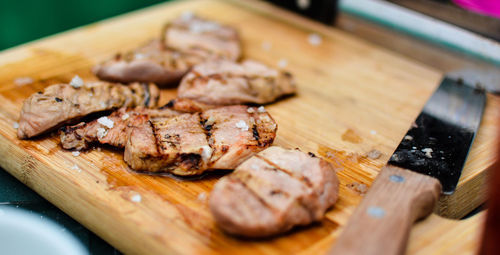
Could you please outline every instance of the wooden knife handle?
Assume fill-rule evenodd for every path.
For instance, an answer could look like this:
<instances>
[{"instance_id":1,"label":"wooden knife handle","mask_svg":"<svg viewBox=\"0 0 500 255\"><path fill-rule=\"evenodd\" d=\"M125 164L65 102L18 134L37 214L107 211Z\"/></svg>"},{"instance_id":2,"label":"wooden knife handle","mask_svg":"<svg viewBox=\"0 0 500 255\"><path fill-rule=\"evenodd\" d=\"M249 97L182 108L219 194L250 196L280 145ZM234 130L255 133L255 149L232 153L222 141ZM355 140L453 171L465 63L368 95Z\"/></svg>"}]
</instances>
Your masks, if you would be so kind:
<instances>
[{"instance_id":1,"label":"wooden knife handle","mask_svg":"<svg viewBox=\"0 0 500 255\"><path fill-rule=\"evenodd\" d=\"M351 217L329 254L352 255L389 255L404 254L411 227L416 220L427 216L432 212L441 192L441 184L437 179L393 166L386 166L381 171L364 198Z\"/></svg>"}]
</instances>

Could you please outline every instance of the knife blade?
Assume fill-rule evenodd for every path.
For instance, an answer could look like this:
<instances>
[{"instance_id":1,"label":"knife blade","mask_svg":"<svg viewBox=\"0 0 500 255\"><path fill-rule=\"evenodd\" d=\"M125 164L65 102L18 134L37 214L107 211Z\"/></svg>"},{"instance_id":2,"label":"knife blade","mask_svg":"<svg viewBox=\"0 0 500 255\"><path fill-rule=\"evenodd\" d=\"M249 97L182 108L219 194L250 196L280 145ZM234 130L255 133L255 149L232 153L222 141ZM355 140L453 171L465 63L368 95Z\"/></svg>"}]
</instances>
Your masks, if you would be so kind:
<instances>
[{"instance_id":1,"label":"knife blade","mask_svg":"<svg viewBox=\"0 0 500 255\"><path fill-rule=\"evenodd\" d=\"M484 90L479 89L464 85L462 81L457 81L446 77L428 100L423 109L398 146L387 164L381 171L360 204L353 213L337 241L330 254L382 254L387 255L404 253L411 227L416 220L427 216L431 213L441 193L450 195L455 190L470 147L480 124L486 101L486 95Z\"/></svg>"}]
</instances>

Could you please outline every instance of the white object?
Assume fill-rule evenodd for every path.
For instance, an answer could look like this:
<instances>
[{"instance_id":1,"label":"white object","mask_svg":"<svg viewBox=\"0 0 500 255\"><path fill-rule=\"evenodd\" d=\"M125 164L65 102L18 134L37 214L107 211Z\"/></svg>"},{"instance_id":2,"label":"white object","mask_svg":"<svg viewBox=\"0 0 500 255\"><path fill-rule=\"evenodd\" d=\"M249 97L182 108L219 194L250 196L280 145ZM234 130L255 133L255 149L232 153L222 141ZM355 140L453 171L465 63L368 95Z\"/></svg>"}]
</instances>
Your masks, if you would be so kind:
<instances>
[{"instance_id":1,"label":"white object","mask_svg":"<svg viewBox=\"0 0 500 255\"><path fill-rule=\"evenodd\" d=\"M98 122L99 123L104 126L108 128L113 128L114 124L113 120L112 120L105 116L106 117L101 117L97 120Z\"/></svg>"},{"instance_id":2,"label":"white object","mask_svg":"<svg viewBox=\"0 0 500 255\"><path fill-rule=\"evenodd\" d=\"M47 219L43 219L40 215L29 213L23 210L2 206L0 209L0 245L2 254L30 255L32 254L43 255L47 254L54 255L65 255L69 254L76 255L80 255L89 254L86 248L73 236L67 232L63 231L63 227Z\"/></svg>"},{"instance_id":3,"label":"white object","mask_svg":"<svg viewBox=\"0 0 500 255\"><path fill-rule=\"evenodd\" d=\"M136 194L131 197L131 201L134 202L138 203L142 201L142 198L140 194Z\"/></svg>"},{"instance_id":4,"label":"white object","mask_svg":"<svg viewBox=\"0 0 500 255\"><path fill-rule=\"evenodd\" d=\"M308 41L311 45L316 46L320 45L322 41L322 37L320 35L313 33L308 36Z\"/></svg>"},{"instance_id":5,"label":"white object","mask_svg":"<svg viewBox=\"0 0 500 255\"><path fill-rule=\"evenodd\" d=\"M70 85L75 88L79 88L84 85L84 81L77 75L75 75L70 82Z\"/></svg>"}]
</instances>

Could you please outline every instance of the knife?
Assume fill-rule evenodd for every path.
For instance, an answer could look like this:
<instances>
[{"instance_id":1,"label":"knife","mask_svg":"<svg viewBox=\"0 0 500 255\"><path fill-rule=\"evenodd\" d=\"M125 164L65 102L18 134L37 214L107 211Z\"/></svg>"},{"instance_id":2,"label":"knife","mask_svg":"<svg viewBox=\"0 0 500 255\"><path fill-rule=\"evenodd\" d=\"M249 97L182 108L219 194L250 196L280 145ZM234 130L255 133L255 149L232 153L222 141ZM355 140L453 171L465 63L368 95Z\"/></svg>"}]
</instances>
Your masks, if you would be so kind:
<instances>
[{"instance_id":1,"label":"knife","mask_svg":"<svg viewBox=\"0 0 500 255\"><path fill-rule=\"evenodd\" d=\"M470 147L480 124L486 101L486 95L484 90L464 85L462 81L456 81L450 78L444 78L404 137L386 165L381 171L368 192L349 220L345 228L337 240L335 245L329 254L354 254L358 255L367 254L381 254L388 255L403 254L406 250L407 241L411 227L416 220L426 217L432 212L440 194L452 194L456 187Z\"/></svg>"}]
</instances>

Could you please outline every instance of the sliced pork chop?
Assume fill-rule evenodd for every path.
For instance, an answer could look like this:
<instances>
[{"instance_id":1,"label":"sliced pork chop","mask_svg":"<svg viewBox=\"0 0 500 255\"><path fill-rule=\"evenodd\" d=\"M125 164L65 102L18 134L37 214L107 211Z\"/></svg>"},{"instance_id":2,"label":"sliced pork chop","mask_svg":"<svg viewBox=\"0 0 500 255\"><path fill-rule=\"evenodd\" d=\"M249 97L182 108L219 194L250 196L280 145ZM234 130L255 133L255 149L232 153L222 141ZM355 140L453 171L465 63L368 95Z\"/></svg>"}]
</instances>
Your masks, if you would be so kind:
<instances>
[{"instance_id":1,"label":"sliced pork chop","mask_svg":"<svg viewBox=\"0 0 500 255\"><path fill-rule=\"evenodd\" d=\"M181 81L178 91L178 97L195 100L207 104L224 105L249 103L264 104L272 102L286 95L294 94L296 91L294 80L290 74L272 69L258 62L250 60L245 61L241 64L226 60L217 60L203 63L195 66Z\"/></svg>"},{"instance_id":2,"label":"sliced pork chop","mask_svg":"<svg viewBox=\"0 0 500 255\"><path fill-rule=\"evenodd\" d=\"M165 46L171 49L183 52L192 50L207 52L212 57L229 59L234 61L240 58L241 52L240 40L238 33L234 28L212 21L198 17L191 13L184 13L181 17L174 20L165 26L163 33L163 38Z\"/></svg>"},{"instance_id":3,"label":"sliced pork chop","mask_svg":"<svg viewBox=\"0 0 500 255\"><path fill-rule=\"evenodd\" d=\"M87 115L93 113L111 110L124 106L127 107L143 106L152 107L157 106L159 98L159 89L153 84L134 83L129 86L119 84L104 82L84 82L80 80L72 85L66 84L57 84L47 87L43 92L39 92L32 95L24 101L20 115L18 133L18 137L23 139L32 137L53 129L64 124L70 123Z\"/></svg>"},{"instance_id":4,"label":"sliced pork chop","mask_svg":"<svg viewBox=\"0 0 500 255\"><path fill-rule=\"evenodd\" d=\"M223 230L231 234L248 237L265 237L285 232L296 226L309 224L322 219L327 209L335 203L338 197L339 182L335 170L331 164L311 154L307 154L296 150L289 150L273 146L250 158L237 167L235 171L219 180L214 187L210 195L209 205L216 222Z\"/></svg>"},{"instance_id":5,"label":"sliced pork chop","mask_svg":"<svg viewBox=\"0 0 500 255\"><path fill-rule=\"evenodd\" d=\"M151 82L161 85L168 85L177 84L185 73L194 65L213 59L220 58L238 59L241 53L239 38L235 29L191 15L183 15L165 26L160 39L155 39L140 47L124 54L118 54L113 58L95 66L93 71L100 79L125 83L136 82Z\"/></svg>"},{"instance_id":6,"label":"sliced pork chop","mask_svg":"<svg viewBox=\"0 0 500 255\"><path fill-rule=\"evenodd\" d=\"M130 131L133 127L137 127L146 122L151 118L168 117L179 115L183 113L192 113L201 112L218 106L204 104L188 99L177 99L169 100L167 104L159 108L149 108L141 107L131 108L123 107L106 117L102 117L87 123L83 122L72 126L66 126L61 128L60 137L62 148L70 150L83 150L87 149L93 144L97 143L110 145L119 148L123 148L128 137ZM112 123L111 127L104 125L105 122Z\"/></svg>"},{"instance_id":7,"label":"sliced pork chop","mask_svg":"<svg viewBox=\"0 0 500 255\"><path fill-rule=\"evenodd\" d=\"M124 159L131 168L138 171L153 172L168 172L178 175L196 175L211 169L233 169L240 163L249 157L271 145L276 135L277 125L267 112L259 111L254 107L237 105L216 108L197 113L188 113L169 118L154 118L138 127L132 129L126 144Z\"/></svg>"},{"instance_id":8,"label":"sliced pork chop","mask_svg":"<svg viewBox=\"0 0 500 255\"><path fill-rule=\"evenodd\" d=\"M146 122L152 117L169 117L182 114L181 113L167 108L161 109L154 109L141 107L133 108L134 109L123 107L108 116L97 119L87 123L83 122L73 126L66 126L61 129L60 137L62 148L70 150L81 150L88 149L90 145L95 143L106 144L119 148L124 147L130 131L134 127L139 126Z\"/></svg>"},{"instance_id":9,"label":"sliced pork chop","mask_svg":"<svg viewBox=\"0 0 500 255\"><path fill-rule=\"evenodd\" d=\"M103 80L126 83L135 82L151 82L162 85L176 84L188 70L194 65L202 62L209 57L204 52L196 51L179 51L167 49L161 41L157 39L149 42L143 46L130 52L123 54L117 54L115 57L95 66L93 70L97 77Z\"/></svg>"}]
</instances>

